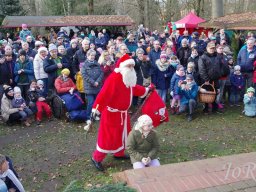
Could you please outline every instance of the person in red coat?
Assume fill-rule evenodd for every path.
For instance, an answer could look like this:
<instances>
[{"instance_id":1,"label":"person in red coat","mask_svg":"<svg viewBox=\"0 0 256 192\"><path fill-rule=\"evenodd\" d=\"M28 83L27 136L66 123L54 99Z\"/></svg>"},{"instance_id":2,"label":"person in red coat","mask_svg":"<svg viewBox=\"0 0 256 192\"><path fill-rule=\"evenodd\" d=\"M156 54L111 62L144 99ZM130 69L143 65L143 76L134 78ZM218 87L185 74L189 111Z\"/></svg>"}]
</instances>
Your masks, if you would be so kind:
<instances>
[{"instance_id":1,"label":"person in red coat","mask_svg":"<svg viewBox=\"0 0 256 192\"><path fill-rule=\"evenodd\" d=\"M68 93L73 94L74 91L77 90L76 86L72 80L72 79L68 77L70 73L70 70L66 68L61 71L61 74L63 75L59 76L55 81L55 85L54 83L57 93L62 95L63 94Z\"/></svg>"},{"instance_id":2,"label":"person in red coat","mask_svg":"<svg viewBox=\"0 0 256 192\"><path fill-rule=\"evenodd\" d=\"M120 58L120 63L110 75L106 80L94 103L92 110L93 114L101 114L100 124L98 132L98 137L97 142L96 149L93 153L91 160L96 168L101 171L105 171L101 163L104 159L108 153L114 154L115 159L127 159L129 158L124 152L126 145L127 137L131 129L130 121L130 117L128 111L132 103L133 96L145 97L148 93L148 89L142 86L136 85L136 79L137 81L136 73L134 69L135 61L130 58L128 54L126 54Z\"/></svg>"},{"instance_id":3,"label":"person in red coat","mask_svg":"<svg viewBox=\"0 0 256 192\"><path fill-rule=\"evenodd\" d=\"M256 60L253 65L253 85L255 89L256 87Z\"/></svg>"}]
</instances>

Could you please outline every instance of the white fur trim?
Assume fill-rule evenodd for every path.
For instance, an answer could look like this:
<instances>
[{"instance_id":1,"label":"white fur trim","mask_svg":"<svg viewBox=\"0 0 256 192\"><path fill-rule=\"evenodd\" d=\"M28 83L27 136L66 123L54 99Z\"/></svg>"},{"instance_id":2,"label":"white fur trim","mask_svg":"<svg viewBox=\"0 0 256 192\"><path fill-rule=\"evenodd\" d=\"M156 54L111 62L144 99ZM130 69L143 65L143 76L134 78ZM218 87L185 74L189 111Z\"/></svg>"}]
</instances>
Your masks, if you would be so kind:
<instances>
[{"instance_id":1,"label":"white fur trim","mask_svg":"<svg viewBox=\"0 0 256 192\"><path fill-rule=\"evenodd\" d=\"M96 149L100 152L105 153L116 153L124 149L124 145L115 150L106 150L99 147L97 143Z\"/></svg>"},{"instance_id":2,"label":"white fur trim","mask_svg":"<svg viewBox=\"0 0 256 192\"><path fill-rule=\"evenodd\" d=\"M116 68L113 70L117 73L120 73L122 71L118 68Z\"/></svg>"},{"instance_id":3,"label":"white fur trim","mask_svg":"<svg viewBox=\"0 0 256 192\"><path fill-rule=\"evenodd\" d=\"M146 88L146 89L145 93L141 96L139 97L142 98L146 97L147 93L148 95L149 89L150 88Z\"/></svg>"},{"instance_id":4,"label":"white fur trim","mask_svg":"<svg viewBox=\"0 0 256 192\"><path fill-rule=\"evenodd\" d=\"M128 59L120 63L120 68L124 67L130 64L135 65L135 61L132 59Z\"/></svg>"}]
</instances>

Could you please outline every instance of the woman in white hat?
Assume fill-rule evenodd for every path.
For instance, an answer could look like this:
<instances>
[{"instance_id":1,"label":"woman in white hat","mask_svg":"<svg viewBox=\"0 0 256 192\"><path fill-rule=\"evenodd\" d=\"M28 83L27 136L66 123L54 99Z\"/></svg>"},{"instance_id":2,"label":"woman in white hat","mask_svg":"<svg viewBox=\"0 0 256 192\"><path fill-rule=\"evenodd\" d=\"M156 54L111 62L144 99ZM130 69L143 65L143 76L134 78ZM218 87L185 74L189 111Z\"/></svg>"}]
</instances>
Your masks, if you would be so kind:
<instances>
[{"instance_id":1,"label":"woman in white hat","mask_svg":"<svg viewBox=\"0 0 256 192\"><path fill-rule=\"evenodd\" d=\"M135 125L134 128L129 134L127 142L127 149L130 156L133 167L135 169L154 166L160 166L160 162L157 158L157 154L159 150L159 145L158 138L156 133L153 129L152 120L148 115L143 115L138 118L138 120Z\"/></svg>"}]
</instances>

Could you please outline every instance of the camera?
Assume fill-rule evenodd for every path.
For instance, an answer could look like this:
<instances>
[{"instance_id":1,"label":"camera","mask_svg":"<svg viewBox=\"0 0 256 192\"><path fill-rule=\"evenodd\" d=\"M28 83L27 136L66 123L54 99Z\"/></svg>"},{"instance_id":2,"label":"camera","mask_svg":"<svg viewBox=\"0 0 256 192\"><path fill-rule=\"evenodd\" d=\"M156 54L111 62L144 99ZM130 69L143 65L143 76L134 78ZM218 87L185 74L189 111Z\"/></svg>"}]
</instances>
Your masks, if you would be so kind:
<instances>
[{"instance_id":1,"label":"camera","mask_svg":"<svg viewBox=\"0 0 256 192\"><path fill-rule=\"evenodd\" d=\"M187 81L182 81L181 85L182 84L187 84Z\"/></svg>"}]
</instances>

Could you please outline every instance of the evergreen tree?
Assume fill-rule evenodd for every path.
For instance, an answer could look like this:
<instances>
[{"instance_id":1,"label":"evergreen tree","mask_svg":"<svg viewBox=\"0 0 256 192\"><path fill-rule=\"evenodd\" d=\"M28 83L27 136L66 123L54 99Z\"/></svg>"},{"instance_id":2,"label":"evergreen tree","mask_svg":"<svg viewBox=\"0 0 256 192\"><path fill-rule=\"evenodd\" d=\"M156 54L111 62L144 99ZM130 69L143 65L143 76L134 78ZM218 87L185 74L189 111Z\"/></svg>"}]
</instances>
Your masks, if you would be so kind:
<instances>
[{"instance_id":1,"label":"evergreen tree","mask_svg":"<svg viewBox=\"0 0 256 192\"><path fill-rule=\"evenodd\" d=\"M25 15L25 12L20 4L19 0L0 0L1 10L1 14L5 16L14 16Z\"/></svg>"}]
</instances>

